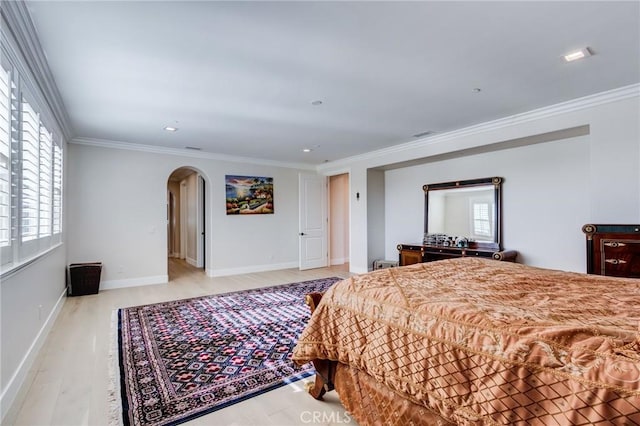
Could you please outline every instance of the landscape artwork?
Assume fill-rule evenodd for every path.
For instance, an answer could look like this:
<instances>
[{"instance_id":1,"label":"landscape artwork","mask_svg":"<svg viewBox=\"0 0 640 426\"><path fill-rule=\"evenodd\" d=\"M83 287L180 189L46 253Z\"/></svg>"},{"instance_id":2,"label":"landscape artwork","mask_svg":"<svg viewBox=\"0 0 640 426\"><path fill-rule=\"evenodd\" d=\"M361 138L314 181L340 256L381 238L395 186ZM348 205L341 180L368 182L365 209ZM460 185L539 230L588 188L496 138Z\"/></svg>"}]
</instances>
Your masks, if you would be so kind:
<instances>
[{"instance_id":1,"label":"landscape artwork","mask_svg":"<svg viewBox=\"0 0 640 426\"><path fill-rule=\"evenodd\" d=\"M273 195L273 178L269 177L239 176L233 175L225 175L226 189L226 207L227 215L264 214L274 214Z\"/></svg>"}]
</instances>

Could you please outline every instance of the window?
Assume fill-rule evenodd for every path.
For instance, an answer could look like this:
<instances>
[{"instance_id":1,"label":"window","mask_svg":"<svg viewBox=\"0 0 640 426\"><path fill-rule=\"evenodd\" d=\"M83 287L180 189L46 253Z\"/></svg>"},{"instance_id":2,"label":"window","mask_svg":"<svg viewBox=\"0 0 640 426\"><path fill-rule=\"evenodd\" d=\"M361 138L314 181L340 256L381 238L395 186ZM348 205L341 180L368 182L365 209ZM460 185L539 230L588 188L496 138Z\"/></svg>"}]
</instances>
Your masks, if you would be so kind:
<instances>
[{"instance_id":1,"label":"window","mask_svg":"<svg viewBox=\"0 0 640 426\"><path fill-rule=\"evenodd\" d=\"M476 236L486 236L490 237L492 234L491 230L490 211L490 207L489 203L483 202L473 202L473 234Z\"/></svg>"},{"instance_id":2,"label":"window","mask_svg":"<svg viewBox=\"0 0 640 426\"><path fill-rule=\"evenodd\" d=\"M10 245L11 217L11 115L10 76L8 71L0 66L0 247L6 247Z\"/></svg>"},{"instance_id":3,"label":"window","mask_svg":"<svg viewBox=\"0 0 640 426\"><path fill-rule=\"evenodd\" d=\"M52 208L52 230L53 234L59 234L62 229L62 181L63 177L62 172L62 149L57 145L53 145L53 165Z\"/></svg>"},{"instance_id":4,"label":"window","mask_svg":"<svg viewBox=\"0 0 640 426\"><path fill-rule=\"evenodd\" d=\"M44 126L40 126L40 144L39 158L39 223L38 236L43 237L50 236L52 227L52 178L53 170L52 135Z\"/></svg>"},{"instance_id":5,"label":"window","mask_svg":"<svg viewBox=\"0 0 640 426\"><path fill-rule=\"evenodd\" d=\"M20 205L21 219L21 240L24 242L38 238L38 203L39 187L38 183L39 161L39 142L38 137L39 119L39 115L35 113L30 104L23 100L22 105L21 136L22 167L21 170L21 201Z\"/></svg>"},{"instance_id":6,"label":"window","mask_svg":"<svg viewBox=\"0 0 640 426\"><path fill-rule=\"evenodd\" d=\"M63 171L63 156L61 132L51 118L45 102L35 92L21 73L23 69L17 66L15 56L9 55L6 45L2 45L0 75L0 272L5 273L36 257L62 241Z\"/></svg>"}]
</instances>

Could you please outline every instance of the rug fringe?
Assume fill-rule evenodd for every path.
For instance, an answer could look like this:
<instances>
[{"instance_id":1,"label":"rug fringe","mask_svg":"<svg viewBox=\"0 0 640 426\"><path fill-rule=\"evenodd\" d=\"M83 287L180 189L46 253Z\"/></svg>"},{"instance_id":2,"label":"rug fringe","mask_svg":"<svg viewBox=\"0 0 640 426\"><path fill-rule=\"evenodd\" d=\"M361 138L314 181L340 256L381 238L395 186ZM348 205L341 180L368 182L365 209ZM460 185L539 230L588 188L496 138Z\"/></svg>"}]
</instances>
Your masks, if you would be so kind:
<instances>
[{"instance_id":1,"label":"rug fringe","mask_svg":"<svg viewBox=\"0 0 640 426\"><path fill-rule=\"evenodd\" d=\"M109 384L108 394L109 414L108 424L111 426L123 426L122 413L122 409L120 393L120 389L118 343L118 309L112 310L111 319L110 342L108 360Z\"/></svg>"}]
</instances>

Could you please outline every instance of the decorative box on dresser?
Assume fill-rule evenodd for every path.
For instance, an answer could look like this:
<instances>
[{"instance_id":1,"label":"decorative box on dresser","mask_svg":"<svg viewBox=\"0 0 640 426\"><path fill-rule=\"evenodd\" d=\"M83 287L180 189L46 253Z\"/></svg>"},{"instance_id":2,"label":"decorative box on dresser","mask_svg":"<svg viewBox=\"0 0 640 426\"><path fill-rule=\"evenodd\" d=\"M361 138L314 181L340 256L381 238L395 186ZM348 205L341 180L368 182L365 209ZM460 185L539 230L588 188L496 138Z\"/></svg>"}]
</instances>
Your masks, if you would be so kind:
<instances>
[{"instance_id":1,"label":"decorative box on dresser","mask_svg":"<svg viewBox=\"0 0 640 426\"><path fill-rule=\"evenodd\" d=\"M640 278L640 225L589 224L588 224L581 229L586 234L587 264L587 273L619 277Z\"/></svg>"}]
</instances>

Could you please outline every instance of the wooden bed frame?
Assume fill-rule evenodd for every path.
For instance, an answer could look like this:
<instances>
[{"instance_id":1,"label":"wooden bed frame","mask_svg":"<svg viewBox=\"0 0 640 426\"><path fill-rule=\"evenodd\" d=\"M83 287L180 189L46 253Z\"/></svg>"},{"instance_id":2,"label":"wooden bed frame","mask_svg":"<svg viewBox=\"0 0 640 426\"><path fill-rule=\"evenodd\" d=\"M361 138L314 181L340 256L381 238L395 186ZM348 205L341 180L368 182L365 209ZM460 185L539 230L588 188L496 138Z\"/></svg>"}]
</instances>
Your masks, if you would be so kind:
<instances>
[{"instance_id":1,"label":"wooden bed frame","mask_svg":"<svg viewBox=\"0 0 640 426\"><path fill-rule=\"evenodd\" d=\"M334 361L320 359L316 359L311 362L316 370L315 381L308 391L316 400L322 400L325 393L334 390L335 375L338 362ZM305 302L310 308L312 315L318 305L324 293L316 292L305 295Z\"/></svg>"}]
</instances>

